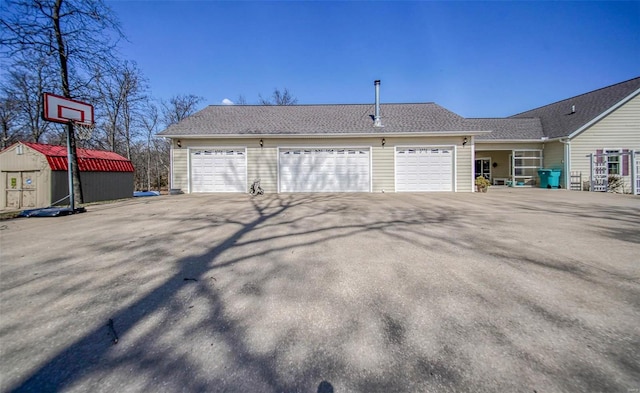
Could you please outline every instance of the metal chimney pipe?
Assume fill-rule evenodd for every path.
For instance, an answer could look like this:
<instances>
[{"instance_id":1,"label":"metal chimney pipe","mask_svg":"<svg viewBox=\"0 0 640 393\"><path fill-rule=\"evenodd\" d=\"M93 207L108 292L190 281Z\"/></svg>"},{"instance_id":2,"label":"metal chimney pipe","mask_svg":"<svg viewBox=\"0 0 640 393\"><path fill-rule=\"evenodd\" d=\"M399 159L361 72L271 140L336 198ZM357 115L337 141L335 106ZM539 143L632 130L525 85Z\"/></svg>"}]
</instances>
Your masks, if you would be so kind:
<instances>
[{"instance_id":1,"label":"metal chimney pipe","mask_svg":"<svg viewBox=\"0 0 640 393\"><path fill-rule=\"evenodd\" d=\"M375 89L375 111L374 122L374 126L378 127L382 127L382 125L380 117L380 80L376 80L374 81Z\"/></svg>"}]
</instances>

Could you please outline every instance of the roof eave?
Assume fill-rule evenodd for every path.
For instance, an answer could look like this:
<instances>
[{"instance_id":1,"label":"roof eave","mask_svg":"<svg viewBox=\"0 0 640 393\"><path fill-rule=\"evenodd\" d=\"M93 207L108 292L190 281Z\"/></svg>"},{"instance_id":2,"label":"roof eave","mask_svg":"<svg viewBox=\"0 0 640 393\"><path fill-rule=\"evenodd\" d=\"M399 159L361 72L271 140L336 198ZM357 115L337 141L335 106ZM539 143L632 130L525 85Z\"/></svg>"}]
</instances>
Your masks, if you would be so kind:
<instances>
[{"instance_id":1,"label":"roof eave","mask_svg":"<svg viewBox=\"0 0 640 393\"><path fill-rule=\"evenodd\" d=\"M572 139L576 137L596 123L620 107L625 104L640 93L640 89L637 89L632 93L624 98L614 105L590 121L565 137L564 138Z\"/></svg>"},{"instance_id":2,"label":"roof eave","mask_svg":"<svg viewBox=\"0 0 640 393\"><path fill-rule=\"evenodd\" d=\"M326 138L330 137L337 138L366 137L404 137L427 136L433 137L436 136L470 136L487 134L493 131L488 130L478 131L448 131L426 132L417 132L399 133L393 132L385 133L382 130L375 133L325 133L303 134L205 134L183 135L176 134L168 135L161 135L157 134L156 137L175 139L179 138L184 139L214 139L237 138L247 139L252 138L311 138L316 137Z\"/></svg>"},{"instance_id":3,"label":"roof eave","mask_svg":"<svg viewBox=\"0 0 640 393\"><path fill-rule=\"evenodd\" d=\"M549 139L541 138L537 138L539 139L491 139L493 140L486 139L478 140L480 139L475 140L475 144L490 143L524 143L522 142L530 143L534 143L549 142Z\"/></svg>"}]
</instances>

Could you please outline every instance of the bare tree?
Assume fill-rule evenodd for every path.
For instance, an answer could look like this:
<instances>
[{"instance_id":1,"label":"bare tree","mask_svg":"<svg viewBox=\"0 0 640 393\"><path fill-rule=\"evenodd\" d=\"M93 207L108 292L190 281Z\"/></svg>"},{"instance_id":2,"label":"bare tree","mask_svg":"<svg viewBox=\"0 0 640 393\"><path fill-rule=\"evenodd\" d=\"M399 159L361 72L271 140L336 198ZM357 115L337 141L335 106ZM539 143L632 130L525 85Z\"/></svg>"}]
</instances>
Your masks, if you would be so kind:
<instances>
[{"instance_id":1,"label":"bare tree","mask_svg":"<svg viewBox=\"0 0 640 393\"><path fill-rule=\"evenodd\" d=\"M247 101L244 95L240 94L236 100L235 99L235 104L238 105L247 105Z\"/></svg>"},{"instance_id":2,"label":"bare tree","mask_svg":"<svg viewBox=\"0 0 640 393\"><path fill-rule=\"evenodd\" d=\"M0 148L3 149L16 142L20 139L21 136L18 129L15 124L15 120L19 117L19 106L17 101L14 97L7 95L3 95L0 99L0 125L2 134L0 144Z\"/></svg>"},{"instance_id":3,"label":"bare tree","mask_svg":"<svg viewBox=\"0 0 640 393\"><path fill-rule=\"evenodd\" d=\"M271 98L266 99L259 95L259 105L293 105L297 104L298 100L289 92L287 88L282 91L275 87L273 94L272 92Z\"/></svg>"},{"instance_id":4,"label":"bare tree","mask_svg":"<svg viewBox=\"0 0 640 393\"><path fill-rule=\"evenodd\" d=\"M203 101L205 98L190 94L188 95L176 95L172 97L167 101L162 101L161 105L162 109L163 121L166 127L179 122L190 115L196 112L199 103Z\"/></svg>"},{"instance_id":5,"label":"bare tree","mask_svg":"<svg viewBox=\"0 0 640 393\"><path fill-rule=\"evenodd\" d=\"M43 103L42 96L45 91L53 91L55 84L51 65L48 58L37 53L32 53L26 58L19 58L12 63L3 88L6 94L15 98L19 111L19 116L16 120L17 124L23 131L24 136L28 135L28 139L34 142L40 142L46 133L53 128L51 123L42 120Z\"/></svg>"},{"instance_id":6,"label":"bare tree","mask_svg":"<svg viewBox=\"0 0 640 393\"><path fill-rule=\"evenodd\" d=\"M155 137L160 125L160 114L157 106L152 102L148 102L144 109L144 113L141 119L146 138L145 153L145 164L146 190L152 189L152 179L153 177L156 188L160 191L162 184L161 180L165 162L164 157L164 152L162 148L166 141Z\"/></svg>"},{"instance_id":7,"label":"bare tree","mask_svg":"<svg viewBox=\"0 0 640 393\"><path fill-rule=\"evenodd\" d=\"M95 68L110 62L113 57L111 52L122 35L119 25L115 16L102 0L6 0L2 9L0 43L4 49L2 53L12 55L34 53L45 56L51 56L57 60L57 70L59 75L62 95L67 98L83 98L77 96L91 79L87 76ZM68 136L71 153L71 162L74 187L73 192L78 203L82 203L82 192L76 154L76 139L71 122L68 126Z\"/></svg>"},{"instance_id":8,"label":"bare tree","mask_svg":"<svg viewBox=\"0 0 640 393\"><path fill-rule=\"evenodd\" d=\"M95 78L98 96L95 98L99 108L100 117L104 118L103 127L105 133L107 149L113 151L121 153L131 160L131 146L136 133L137 120L142 116L142 106L148 101L146 81L135 62L125 61L108 71L96 70Z\"/></svg>"}]
</instances>

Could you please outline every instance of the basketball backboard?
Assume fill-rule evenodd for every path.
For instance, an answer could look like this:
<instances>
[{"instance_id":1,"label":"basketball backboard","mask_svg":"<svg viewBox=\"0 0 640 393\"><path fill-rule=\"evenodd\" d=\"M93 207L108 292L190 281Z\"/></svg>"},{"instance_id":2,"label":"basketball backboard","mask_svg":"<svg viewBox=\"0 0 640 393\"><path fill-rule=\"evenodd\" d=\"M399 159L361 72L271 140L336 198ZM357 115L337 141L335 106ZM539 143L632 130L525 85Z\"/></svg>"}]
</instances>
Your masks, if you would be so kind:
<instances>
[{"instance_id":1,"label":"basketball backboard","mask_svg":"<svg viewBox=\"0 0 640 393\"><path fill-rule=\"evenodd\" d=\"M49 121L67 124L70 122L92 125L94 122L94 109L92 105L71 99L49 93L44 93L44 103L43 118Z\"/></svg>"}]
</instances>

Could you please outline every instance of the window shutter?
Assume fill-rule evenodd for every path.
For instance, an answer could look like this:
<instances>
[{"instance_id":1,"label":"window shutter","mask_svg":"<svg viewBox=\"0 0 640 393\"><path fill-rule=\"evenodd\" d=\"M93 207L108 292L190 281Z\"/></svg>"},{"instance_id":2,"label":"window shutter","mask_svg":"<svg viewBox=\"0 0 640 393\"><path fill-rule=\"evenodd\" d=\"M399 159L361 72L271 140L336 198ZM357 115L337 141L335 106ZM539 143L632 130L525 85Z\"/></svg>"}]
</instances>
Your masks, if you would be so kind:
<instances>
[{"instance_id":1,"label":"window shutter","mask_svg":"<svg viewBox=\"0 0 640 393\"><path fill-rule=\"evenodd\" d=\"M621 172L622 176L628 176L629 174L629 160L629 151L628 149L624 149L623 148L622 153L628 153L622 155L622 168Z\"/></svg>"},{"instance_id":2,"label":"window shutter","mask_svg":"<svg viewBox=\"0 0 640 393\"><path fill-rule=\"evenodd\" d=\"M603 149L597 149L596 152L596 163L602 163L604 162L602 154L603 154Z\"/></svg>"}]
</instances>

